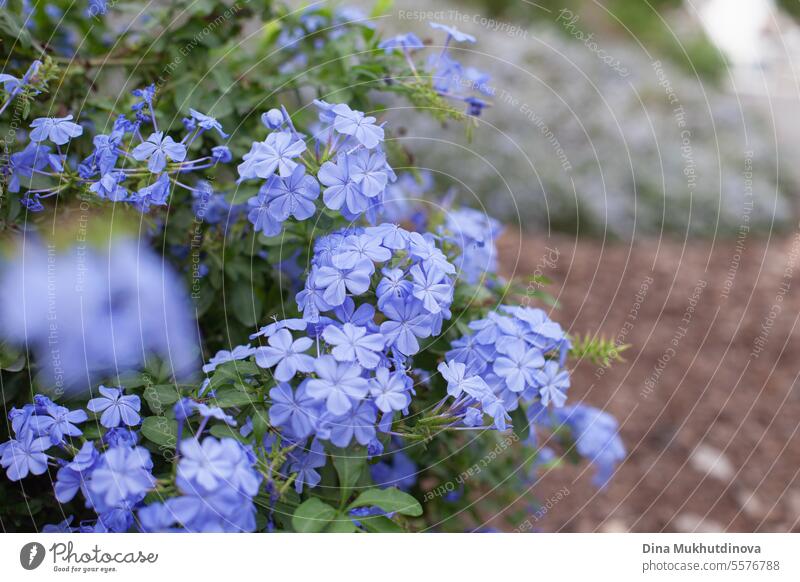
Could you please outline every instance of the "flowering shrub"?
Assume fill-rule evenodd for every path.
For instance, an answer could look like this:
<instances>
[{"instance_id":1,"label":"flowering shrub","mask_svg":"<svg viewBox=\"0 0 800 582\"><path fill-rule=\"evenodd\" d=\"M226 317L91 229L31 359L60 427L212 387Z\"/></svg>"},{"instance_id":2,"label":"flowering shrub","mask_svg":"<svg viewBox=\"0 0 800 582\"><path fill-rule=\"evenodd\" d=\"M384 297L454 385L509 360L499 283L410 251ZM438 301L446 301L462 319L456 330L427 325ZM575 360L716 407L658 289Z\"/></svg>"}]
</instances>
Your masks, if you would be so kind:
<instances>
[{"instance_id":1,"label":"flowering shrub","mask_svg":"<svg viewBox=\"0 0 800 582\"><path fill-rule=\"evenodd\" d=\"M218 117L188 106L178 129L160 107L169 94L154 84L132 91L126 112L103 117L95 107L32 118L2 165L6 195L4 227L10 243L0 274L3 396L9 419L9 437L0 446L0 462L8 480L2 488L4 522L12 528L54 531L399 531L431 528L469 498L463 481L447 486L453 475L488 457L496 463L474 481L474 490L506 478L509 498L536 478L536 472L582 456L597 467L596 483L603 486L624 454L613 417L581 404L566 406L570 382L568 356L604 351L583 341L577 351L565 331L526 295L521 306L515 286L496 275L498 223L481 213L444 202L433 212L416 200L425 178L393 170L390 126L354 105L324 95L290 113L280 97L257 112L258 125L243 123L234 131ZM343 13L305 11L297 28L287 19L273 40L289 57L280 67L295 71L308 65L309 53L298 46L305 35L324 30L313 46L335 52L357 39L373 51L362 66L381 71L382 90L399 91L418 104L426 100L454 120L480 114L486 102L460 92L450 81L460 66L447 51L451 43L476 40L452 28L435 24L443 48L424 58L425 44L413 34L382 40L365 23L355 38L346 26L334 35ZM3 110L59 110L45 100L49 80L60 74L49 51L19 76L4 76ZM440 486L447 492L441 503L421 505ZM92 2L91 14L106 14L105 3ZM518 454L503 454L511 434ZM35 11L34 30L47 18Z\"/></svg>"}]
</instances>

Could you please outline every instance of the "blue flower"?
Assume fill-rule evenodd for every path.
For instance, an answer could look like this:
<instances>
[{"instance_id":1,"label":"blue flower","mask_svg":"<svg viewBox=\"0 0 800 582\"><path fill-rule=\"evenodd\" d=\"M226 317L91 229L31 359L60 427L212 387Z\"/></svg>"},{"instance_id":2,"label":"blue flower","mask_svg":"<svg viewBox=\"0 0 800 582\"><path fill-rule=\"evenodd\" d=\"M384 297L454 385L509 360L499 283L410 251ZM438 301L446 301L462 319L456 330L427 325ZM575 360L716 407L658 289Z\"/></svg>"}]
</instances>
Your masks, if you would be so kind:
<instances>
[{"instance_id":1,"label":"blue flower","mask_svg":"<svg viewBox=\"0 0 800 582\"><path fill-rule=\"evenodd\" d=\"M274 376L278 381L283 382L291 380L298 371L305 372L311 372L314 367L314 358L304 353L314 344L310 338L306 337L293 340L291 333L286 329L281 329L268 339L269 346L256 348L255 357L257 365L263 368L270 368L277 365L274 372Z\"/></svg>"},{"instance_id":2,"label":"blue flower","mask_svg":"<svg viewBox=\"0 0 800 582\"><path fill-rule=\"evenodd\" d=\"M229 136L223 130L221 124L214 118L199 112L194 109L190 108L189 112L192 117L203 130L216 130L221 138L226 138Z\"/></svg>"},{"instance_id":3,"label":"blue flower","mask_svg":"<svg viewBox=\"0 0 800 582\"><path fill-rule=\"evenodd\" d=\"M464 425L470 427L474 427L483 426L483 411L479 409L474 407L470 407L466 411L462 420Z\"/></svg>"},{"instance_id":4,"label":"blue flower","mask_svg":"<svg viewBox=\"0 0 800 582\"><path fill-rule=\"evenodd\" d=\"M223 422L231 426L236 426L236 420L230 415L226 413L224 409L214 406L209 406L204 403L194 403L194 409L199 413L201 417L209 419L212 418Z\"/></svg>"},{"instance_id":5,"label":"blue flower","mask_svg":"<svg viewBox=\"0 0 800 582\"><path fill-rule=\"evenodd\" d=\"M557 362L550 360L544 364L542 369L534 371L533 376L534 385L538 387L538 392L541 397L542 404L547 406L551 401L555 407L562 407L565 403L567 398L566 392L570 385L569 373L565 370L561 369Z\"/></svg>"},{"instance_id":6,"label":"blue flower","mask_svg":"<svg viewBox=\"0 0 800 582\"><path fill-rule=\"evenodd\" d=\"M381 324L380 331L386 338L386 346L403 355L408 356L416 354L420 349L418 338L428 338L432 332L430 316L422 311L422 305L416 301L407 302L394 301L386 303L382 310L388 319Z\"/></svg>"},{"instance_id":7,"label":"blue flower","mask_svg":"<svg viewBox=\"0 0 800 582\"><path fill-rule=\"evenodd\" d=\"M206 493L188 483L184 483L183 495L166 500L166 512L161 512L155 524L167 529L171 523L166 522L166 515L171 516L171 522L178 522L189 532L251 532L255 530L256 524L255 516L256 512L251 496L230 488L221 488L212 493Z\"/></svg>"},{"instance_id":8,"label":"blue flower","mask_svg":"<svg viewBox=\"0 0 800 582\"><path fill-rule=\"evenodd\" d=\"M417 232L411 232L409 235L409 252L411 256L422 261L426 268L436 267L445 274L454 274L456 270L454 265L450 263L440 249L438 248L430 235L424 236Z\"/></svg>"},{"instance_id":9,"label":"blue flower","mask_svg":"<svg viewBox=\"0 0 800 582\"><path fill-rule=\"evenodd\" d=\"M393 256L390 250L382 246L379 238L366 234L355 234L347 236L343 242L331 257L331 261L333 266L340 269L352 269L365 260L372 262L384 262L389 260Z\"/></svg>"},{"instance_id":10,"label":"blue flower","mask_svg":"<svg viewBox=\"0 0 800 582\"><path fill-rule=\"evenodd\" d=\"M178 467L177 483L182 492L189 494L194 493L205 495L216 493L232 492L241 499L242 494L250 499L257 493L261 479L260 475L252 469L255 459L251 451L232 438L217 439L213 437L206 437L201 444L197 439L185 439L180 445L181 458Z\"/></svg>"},{"instance_id":11,"label":"blue flower","mask_svg":"<svg viewBox=\"0 0 800 582\"><path fill-rule=\"evenodd\" d=\"M166 205L170 192L170 182L166 173L163 173L151 184L139 190L133 197L140 208L145 212L151 205L160 206Z\"/></svg>"},{"instance_id":12,"label":"blue flower","mask_svg":"<svg viewBox=\"0 0 800 582\"><path fill-rule=\"evenodd\" d=\"M125 180L125 174L120 171L113 171L102 176L100 180L91 184L90 190L102 198L115 202L127 200L128 192L120 183Z\"/></svg>"},{"instance_id":13,"label":"blue flower","mask_svg":"<svg viewBox=\"0 0 800 582\"><path fill-rule=\"evenodd\" d=\"M387 413L404 410L409 406L411 401L410 388L410 378L403 373L399 372L390 373L388 369L383 367L376 370L375 377L370 380L370 393L374 400L376 407L382 412Z\"/></svg>"},{"instance_id":14,"label":"blue flower","mask_svg":"<svg viewBox=\"0 0 800 582\"><path fill-rule=\"evenodd\" d=\"M452 349L445 354L446 360L452 360L465 363L469 371L475 374L481 374L486 368L488 364L493 358L495 351L493 347L489 345L480 344L477 340L476 334L471 334L455 340L451 343Z\"/></svg>"},{"instance_id":15,"label":"blue flower","mask_svg":"<svg viewBox=\"0 0 800 582\"><path fill-rule=\"evenodd\" d=\"M42 529L42 533L58 533L63 534L70 533L74 533L75 529L70 526L71 523L74 518L72 515L70 515L62 521L57 524L48 524L44 525Z\"/></svg>"},{"instance_id":16,"label":"blue flower","mask_svg":"<svg viewBox=\"0 0 800 582\"><path fill-rule=\"evenodd\" d=\"M338 447L347 447L354 437L359 444L366 446L375 438L375 430L376 414L374 406L368 402L362 402L340 415L330 419L330 441Z\"/></svg>"},{"instance_id":17,"label":"blue flower","mask_svg":"<svg viewBox=\"0 0 800 582\"><path fill-rule=\"evenodd\" d=\"M375 308L369 303L363 303L357 309L352 298L348 297L342 305L338 306L334 309L334 313L341 323L350 323L356 326L364 327L371 332L377 332L379 328L374 322L375 312Z\"/></svg>"},{"instance_id":18,"label":"blue flower","mask_svg":"<svg viewBox=\"0 0 800 582\"><path fill-rule=\"evenodd\" d=\"M521 392L528 386L534 384L533 375L536 370L544 365L544 359L540 351L534 348L527 349L524 345L518 342L513 342L498 347L498 351L503 355L497 358L493 365L494 373L504 378L509 389L514 392Z\"/></svg>"},{"instance_id":19,"label":"blue flower","mask_svg":"<svg viewBox=\"0 0 800 582\"><path fill-rule=\"evenodd\" d=\"M167 504L163 503L153 503L140 509L137 514L142 531L152 533L164 533L181 531L172 527L176 520L176 516Z\"/></svg>"},{"instance_id":20,"label":"blue flower","mask_svg":"<svg viewBox=\"0 0 800 582\"><path fill-rule=\"evenodd\" d=\"M20 85L20 79L12 75L3 73L4 74L0 74L0 82L3 86L3 90L7 93L13 93Z\"/></svg>"},{"instance_id":21,"label":"blue flower","mask_svg":"<svg viewBox=\"0 0 800 582\"><path fill-rule=\"evenodd\" d=\"M219 440L213 437L206 437L201 444L197 439L192 438L183 440L180 444L180 461L178 467L178 478L203 488L203 490L210 493L221 487L228 485L236 469L240 457L239 448L234 439L225 439Z\"/></svg>"},{"instance_id":22,"label":"blue flower","mask_svg":"<svg viewBox=\"0 0 800 582\"><path fill-rule=\"evenodd\" d=\"M452 302L453 285L435 265L424 270L420 265L413 265L410 271L413 279L412 295L416 298L421 301L425 309L431 313L435 314L440 312L442 308L447 306Z\"/></svg>"},{"instance_id":23,"label":"blue flower","mask_svg":"<svg viewBox=\"0 0 800 582\"><path fill-rule=\"evenodd\" d=\"M298 220L305 220L313 216L316 210L314 202L319 196L320 189L319 184L313 176L307 175L303 165L298 164L289 177L272 181L266 191L269 199L268 206L269 213L277 221L281 222L286 220L291 216Z\"/></svg>"},{"instance_id":24,"label":"blue flower","mask_svg":"<svg viewBox=\"0 0 800 582\"><path fill-rule=\"evenodd\" d=\"M118 132L114 132L110 135L98 135L93 138L94 150L90 158L92 163L103 176L114 169L120 153L119 147L122 139L122 134Z\"/></svg>"},{"instance_id":25,"label":"blue flower","mask_svg":"<svg viewBox=\"0 0 800 582\"><path fill-rule=\"evenodd\" d=\"M465 365L459 362L444 362L439 364L437 368L447 382L447 394L457 399L463 392L479 401L491 393L490 389L482 377L475 375L469 375Z\"/></svg>"},{"instance_id":26,"label":"blue flower","mask_svg":"<svg viewBox=\"0 0 800 582\"><path fill-rule=\"evenodd\" d=\"M252 197L248 199L248 204L249 210L248 215L248 219L253 225L256 232L261 232L266 236L275 236L281 233L282 227L281 222L277 221L272 215L269 210L269 199L266 192L262 190L257 197Z\"/></svg>"},{"instance_id":27,"label":"blue flower","mask_svg":"<svg viewBox=\"0 0 800 582\"><path fill-rule=\"evenodd\" d=\"M323 467L326 462L326 456L322 444L315 439L307 451L297 451L296 449L290 453L289 460L289 472L295 474L294 486L297 493L301 493L304 486L308 488L316 487L321 482L321 477L316 469Z\"/></svg>"},{"instance_id":28,"label":"blue flower","mask_svg":"<svg viewBox=\"0 0 800 582\"><path fill-rule=\"evenodd\" d=\"M297 318L290 318L276 321L263 327L256 333L250 335L249 338L253 339L264 336L269 337L271 336L281 329L287 329L297 331L304 331L307 327L307 323L305 320Z\"/></svg>"},{"instance_id":29,"label":"blue flower","mask_svg":"<svg viewBox=\"0 0 800 582\"><path fill-rule=\"evenodd\" d=\"M385 155L381 152L370 152L366 150L360 150L354 154L350 160L350 175L353 181L359 185L361 193L368 198L373 198L383 193L389 181L389 173Z\"/></svg>"},{"instance_id":30,"label":"blue flower","mask_svg":"<svg viewBox=\"0 0 800 582\"><path fill-rule=\"evenodd\" d=\"M480 401L483 412L493 418L495 428L500 431L505 431L507 428L507 422L510 421L510 417L504 405L503 401L493 394L489 393L482 397Z\"/></svg>"},{"instance_id":31,"label":"blue flower","mask_svg":"<svg viewBox=\"0 0 800 582\"><path fill-rule=\"evenodd\" d=\"M382 271L383 277L378 284L376 288L377 304L379 309L383 310L388 302L404 302L411 292L412 288L412 283L405 278L406 275L404 271L398 268L384 268Z\"/></svg>"},{"instance_id":32,"label":"blue flower","mask_svg":"<svg viewBox=\"0 0 800 582\"><path fill-rule=\"evenodd\" d=\"M243 162L237 167L240 176L239 181L258 178L266 179L272 176L277 169L280 177L287 177L291 175L297 164L293 159L301 155L306 149L306 145L302 140L294 138L291 134L283 132L275 132L268 135L265 141L253 143L250 151L243 158Z\"/></svg>"},{"instance_id":33,"label":"blue flower","mask_svg":"<svg viewBox=\"0 0 800 582\"><path fill-rule=\"evenodd\" d=\"M310 435L316 428L319 414L313 398L307 395L304 381L295 393L288 384L280 383L269 391L272 402L269 412L269 418L272 425L284 428L291 437L301 439Z\"/></svg>"},{"instance_id":34,"label":"blue flower","mask_svg":"<svg viewBox=\"0 0 800 582\"><path fill-rule=\"evenodd\" d=\"M309 380L306 385L306 391L308 395L317 400L324 400L328 411L336 415L344 414L351 410L354 406L353 402L364 398L368 391L368 382L361 375L362 369L355 363L344 363L338 364L332 356L325 355L316 359L313 367L317 377Z\"/></svg>"},{"instance_id":35,"label":"blue flower","mask_svg":"<svg viewBox=\"0 0 800 582\"><path fill-rule=\"evenodd\" d=\"M354 179L352 172L352 157L342 153L337 156L336 163L328 161L323 164L318 173L318 179L326 187L323 194L323 200L327 208L334 210L341 210L344 206L350 213L360 214L368 208L369 202L367 198L362 192L360 186Z\"/></svg>"},{"instance_id":36,"label":"blue flower","mask_svg":"<svg viewBox=\"0 0 800 582\"><path fill-rule=\"evenodd\" d=\"M69 115L61 118L37 118L31 124L32 130L30 134L30 138L32 142L41 142L49 139L52 142L57 145L65 145L70 139L81 136L84 130L79 124L72 122L73 116Z\"/></svg>"},{"instance_id":37,"label":"blue flower","mask_svg":"<svg viewBox=\"0 0 800 582\"><path fill-rule=\"evenodd\" d=\"M370 277L374 268L370 261L364 260L357 264L352 269L338 269L334 267L325 266L315 269L315 283L320 289L324 289L323 298L328 304L335 307L343 304L348 291L355 295L364 294L370 287Z\"/></svg>"},{"instance_id":38,"label":"blue flower","mask_svg":"<svg viewBox=\"0 0 800 582\"><path fill-rule=\"evenodd\" d=\"M566 424L571 430L575 440L575 446L579 454L597 467L597 472L594 478L594 483L600 487L604 486L610 478L617 464L625 458L626 452L623 444L618 434L618 423L610 414L590 406L582 404L556 409L554 413L558 423Z\"/></svg>"},{"instance_id":39,"label":"blue flower","mask_svg":"<svg viewBox=\"0 0 800 582\"><path fill-rule=\"evenodd\" d=\"M98 391L104 396L91 399L87 404L87 409L96 413L102 412L100 423L107 428L113 428L123 424L129 426L137 425L141 420L139 413L141 405L139 397L135 395L123 395L122 389L106 387L101 385Z\"/></svg>"},{"instance_id":40,"label":"blue flower","mask_svg":"<svg viewBox=\"0 0 800 582\"><path fill-rule=\"evenodd\" d=\"M332 350L332 354L337 361L344 362L357 361L364 369L373 369L377 367L381 360L380 354L383 349L385 340L381 334L368 334L365 327L354 326L350 323L345 323L341 328L334 326L328 326L323 332L323 338L329 344L335 346Z\"/></svg>"},{"instance_id":41,"label":"blue flower","mask_svg":"<svg viewBox=\"0 0 800 582\"><path fill-rule=\"evenodd\" d=\"M424 45L417 35L413 33L404 33L384 40L379 43L378 48L383 49L388 55L396 49L400 49L404 52L424 48Z\"/></svg>"},{"instance_id":42,"label":"blue flower","mask_svg":"<svg viewBox=\"0 0 800 582\"><path fill-rule=\"evenodd\" d=\"M136 431L126 427L117 427L108 429L102 438L103 441L107 446L112 447L126 446L128 447L137 445L139 440L138 435Z\"/></svg>"},{"instance_id":43,"label":"blue flower","mask_svg":"<svg viewBox=\"0 0 800 582\"><path fill-rule=\"evenodd\" d=\"M303 318L310 323L317 323L320 319L320 313L334 308L324 298L325 288L317 287L316 278L316 270L313 269L307 280L305 289L299 292L296 297L296 301L299 309L303 311Z\"/></svg>"},{"instance_id":44,"label":"blue flower","mask_svg":"<svg viewBox=\"0 0 800 582\"><path fill-rule=\"evenodd\" d=\"M57 473L54 485L54 491L56 500L60 503L66 503L72 500L84 483L84 478L82 474L68 466L63 466Z\"/></svg>"},{"instance_id":45,"label":"blue flower","mask_svg":"<svg viewBox=\"0 0 800 582\"><path fill-rule=\"evenodd\" d=\"M67 465L72 469L79 472L86 471L94 466L99 456L93 442L89 441L86 441L75 455L72 461Z\"/></svg>"},{"instance_id":46,"label":"blue flower","mask_svg":"<svg viewBox=\"0 0 800 582\"><path fill-rule=\"evenodd\" d=\"M10 157L10 169L11 177L8 183L8 192L18 192L20 188L20 178L32 179L34 173L41 171L53 162L53 156L50 152L50 147L31 142L22 151L14 153Z\"/></svg>"},{"instance_id":47,"label":"blue flower","mask_svg":"<svg viewBox=\"0 0 800 582\"><path fill-rule=\"evenodd\" d=\"M152 463L149 451L142 447L117 447L108 450L100 456L97 465L92 471L86 482L86 486L90 496L88 500L98 513L103 513L115 508L132 505L142 500L146 493L155 487L156 481L151 473Z\"/></svg>"},{"instance_id":48,"label":"blue flower","mask_svg":"<svg viewBox=\"0 0 800 582\"><path fill-rule=\"evenodd\" d=\"M21 480L29 474L40 475L46 472L48 456L45 452L51 445L50 439L46 437L36 437L33 431L29 430L19 435L17 439L13 439L4 444L1 449L0 464L6 471L7 477L13 481Z\"/></svg>"},{"instance_id":49,"label":"blue flower","mask_svg":"<svg viewBox=\"0 0 800 582\"><path fill-rule=\"evenodd\" d=\"M217 366L223 363L245 359L251 356L255 353L255 348L254 348L248 344L236 346L232 351L224 350L220 350L210 359L208 363L203 366L202 370L206 374L215 370Z\"/></svg>"},{"instance_id":50,"label":"blue flower","mask_svg":"<svg viewBox=\"0 0 800 582\"><path fill-rule=\"evenodd\" d=\"M212 147L211 152L212 159L216 162L223 163L229 163L233 158L232 154L230 150L227 146L221 145Z\"/></svg>"},{"instance_id":51,"label":"blue flower","mask_svg":"<svg viewBox=\"0 0 800 582\"><path fill-rule=\"evenodd\" d=\"M379 241L381 245L388 249L395 250L405 249L408 243L409 235L408 231L396 224L388 223L383 223L378 225L366 228L364 233Z\"/></svg>"},{"instance_id":52,"label":"blue flower","mask_svg":"<svg viewBox=\"0 0 800 582\"><path fill-rule=\"evenodd\" d=\"M131 94L140 100L131 107L133 111L141 111L145 106L152 108L153 103L156 93L156 87L154 83L142 89L136 89L131 92Z\"/></svg>"},{"instance_id":53,"label":"blue flower","mask_svg":"<svg viewBox=\"0 0 800 582\"><path fill-rule=\"evenodd\" d=\"M468 115L477 117L481 115L483 109L489 106L487 102L479 98L473 96L469 96L463 99L467 105L467 111Z\"/></svg>"},{"instance_id":54,"label":"blue flower","mask_svg":"<svg viewBox=\"0 0 800 582\"><path fill-rule=\"evenodd\" d=\"M73 425L84 422L89 418L84 410L78 410L70 411L67 407L53 405L49 409L46 415L37 415L32 417L30 421L30 426L36 430L39 435L49 435L52 445L57 445L64 442L64 436L76 437L82 435L82 431Z\"/></svg>"},{"instance_id":55,"label":"blue flower","mask_svg":"<svg viewBox=\"0 0 800 582\"><path fill-rule=\"evenodd\" d=\"M496 272L497 264L497 254L495 240L502 230L499 223L485 214L473 209L465 208L451 210L447 213L446 222L446 229L450 233L447 239L460 247L461 253L456 257L455 262L460 277L470 284L476 284L487 274Z\"/></svg>"},{"instance_id":56,"label":"blue flower","mask_svg":"<svg viewBox=\"0 0 800 582\"><path fill-rule=\"evenodd\" d=\"M148 169L153 173L159 173L166 167L168 159L177 162L182 162L186 159L187 151L185 145L176 142L169 136L165 136L164 132L158 131L149 136L147 140L137 146L132 152L132 157L138 161L148 160Z\"/></svg>"},{"instance_id":57,"label":"blue flower","mask_svg":"<svg viewBox=\"0 0 800 582\"><path fill-rule=\"evenodd\" d=\"M262 123L269 129L274 130L279 129L283 124L285 120L283 112L281 110L273 108L261 115L261 119Z\"/></svg>"},{"instance_id":58,"label":"blue flower","mask_svg":"<svg viewBox=\"0 0 800 582\"><path fill-rule=\"evenodd\" d=\"M368 149L372 149L384 140L384 131L382 127L375 125L376 118L367 116L362 112L353 110L345 104L337 104L331 109L336 116L332 126L341 134L352 136L362 145Z\"/></svg>"},{"instance_id":59,"label":"blue flower","mask_svg":"<svg viewBox=\"0 0 800 582\"><path fill-rule=\"evenodd\" d=\"M96 17L99 15L105 15L108 11L107 0L88 0L87 15L91 17Z\"/></svg>"},{"instance_id":60,"label":"blue flower","mask_svg":"<svg viewBox=\"0 0 800 582\"><path fill-rule=\"evenodd\" d=\"M379 462L370 467L370 472L373 480L380 488L393 487L397 487L403 491L407 491L417 483L417 467L413 461L401 450L394 450L388 460Z\"/></svg>"},{"instance_id":61,"label":"blue flower","mask_svg":"<svg viewBox=\"0 0 800 582\"><path fill-rule=\"evenodd\" d=\"M474 36L461 32L457 28L439 23L431 22L430 27L437 30L441 30L447 33L449 37L458 42L464 42L475 43L476 39Z\"/></svg>"}]
</instances>

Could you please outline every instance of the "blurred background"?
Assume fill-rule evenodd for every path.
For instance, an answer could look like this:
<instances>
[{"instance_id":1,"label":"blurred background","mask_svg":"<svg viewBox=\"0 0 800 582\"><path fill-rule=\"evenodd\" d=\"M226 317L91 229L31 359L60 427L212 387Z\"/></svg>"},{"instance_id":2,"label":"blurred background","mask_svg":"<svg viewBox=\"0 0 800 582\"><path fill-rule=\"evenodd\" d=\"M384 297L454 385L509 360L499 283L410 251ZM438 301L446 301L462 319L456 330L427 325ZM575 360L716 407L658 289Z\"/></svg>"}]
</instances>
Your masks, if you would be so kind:
<instances>
[{"instance_id":1,"label":"blurred background","mask_svg":"<svg viewBox=\"0 0 800 582\"><path fill-rule=\"evenodd\" d=\"M492 0L440 1L402 0L377 25L392 32L413 31L430 40L430 20L454 26L477 37L476 44L459 44L453 52L470 65L461 81L483 90L491 104L469 137L458 126L444 130L433 121L392 110L393 125L403 125L402 139L417 156L413 164L427 168L463 202L483 208L506 224L501 254L504 273L536 284L540 275L547 276L558 302L556 317L574 333L596 332L630 347L624 353L626 361L609 369L583 362L576 367L571 394L619 417L629 455L606 490L592 488L587 471L560 471L545 476L519 504L530 509L532 530L559 531L800 531L800 393L796 388L800 357L798 342L800 243L797 208L800 82L795 60L800 51L800 2L793 0L538 0ZM521 528L498 520L501 529Z\"/></svg>"}]
</instances>

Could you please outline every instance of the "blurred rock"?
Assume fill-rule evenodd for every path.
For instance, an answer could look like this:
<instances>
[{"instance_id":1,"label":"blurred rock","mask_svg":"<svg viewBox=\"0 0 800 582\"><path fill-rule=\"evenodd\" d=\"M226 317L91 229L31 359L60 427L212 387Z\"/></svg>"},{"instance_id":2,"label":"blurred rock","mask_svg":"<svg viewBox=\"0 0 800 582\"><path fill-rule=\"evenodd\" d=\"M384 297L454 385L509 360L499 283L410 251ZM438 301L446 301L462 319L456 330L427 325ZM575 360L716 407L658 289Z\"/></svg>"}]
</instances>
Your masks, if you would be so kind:
<instances>
[{"instance_id":1,"label":"blurred rock","mask_svg":"<svg viewBox=\"0 0 800 582\"><path fill-rule=\"evenodd\" d=\"M734 466L726 456L720 451L708 445L700 444L692 451L689 461L692 467L697 471L719 480L725 483L729 483L733 478L736 472Z\"/></svg>"},{"instance_id":2,"label":"blurred rock","mask_svg":"<svg viewBox=\"0 0 800 582\"><path fill-rule=\"evenodd\" d=\"M388 113L394 127L404 124L408 131L402 140L418 154L414 162L454 179L466 204L485 204L488 211L506 222L518 222L528 228L547 226L553 229L615 235L627 239L635 235L663 233L736 236L742 226L764 231L790 224L790 196L797 190L799 165L779 163L773 123L768 119L769 102L756 96L735 94L724 86L690 74L657 55L648 57L639 46L610 35L593 37L596 47L622 64L613 68L571 32L555 24L514 22L525 34L510 34L477 25L469 18L450 22L479 38L477 44L454 47L452 56L491 74L492 106L483 113L471 143L466 143L462 125L453 122L446 131L424 116L409 116L404 109ZM428 40L437 38L426 21L388 20L381 24L391 29L414 30ZM469 16L480 12L451 2L439 2L436 9ZM418 0L407 0L405 8L430 9ZM582 20L576 26L587 34L593 31Z\"/></svg>"},{"instance_id":3,"label":"blurred rock","mask_svg":"<svg viewBox=\"0 0 800 582\"><path fill-rule=\"evenodd\" d=\"M719 523L695 514L687 513L678 516L672 523L675 530L684 533L718 533L724 531L724 527Z\"/></svg>"}]
</instances>

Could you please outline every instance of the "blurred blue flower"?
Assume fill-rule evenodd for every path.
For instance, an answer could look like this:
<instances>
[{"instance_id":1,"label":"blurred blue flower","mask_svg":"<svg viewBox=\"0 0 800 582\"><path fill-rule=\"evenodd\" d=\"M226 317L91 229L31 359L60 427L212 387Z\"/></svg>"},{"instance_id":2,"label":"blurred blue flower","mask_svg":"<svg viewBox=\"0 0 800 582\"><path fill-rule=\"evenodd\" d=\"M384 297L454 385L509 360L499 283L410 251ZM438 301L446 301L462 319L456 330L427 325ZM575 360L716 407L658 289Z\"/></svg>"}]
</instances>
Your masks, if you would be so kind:
<instances>
[{"instance_id":1,"label":"blurred blue flower","mask_svg":"<svg viewBox=\"0 0 800 582\"><path fill-rule=\"evenodd\" d=\"M134 426L142 422L139 414L141 403L138 395L124 395L121 388L106 387L101 385L98 389L102 396L88 400L87 409L96 413L102 413L100 423L107 428L114 428L121 425Z\"/></svg>"}]
</instances>

